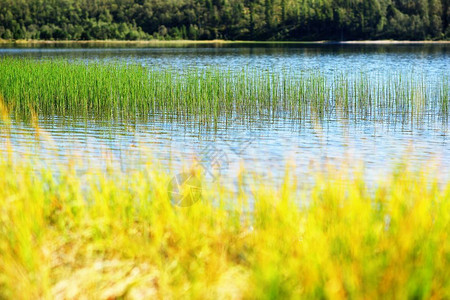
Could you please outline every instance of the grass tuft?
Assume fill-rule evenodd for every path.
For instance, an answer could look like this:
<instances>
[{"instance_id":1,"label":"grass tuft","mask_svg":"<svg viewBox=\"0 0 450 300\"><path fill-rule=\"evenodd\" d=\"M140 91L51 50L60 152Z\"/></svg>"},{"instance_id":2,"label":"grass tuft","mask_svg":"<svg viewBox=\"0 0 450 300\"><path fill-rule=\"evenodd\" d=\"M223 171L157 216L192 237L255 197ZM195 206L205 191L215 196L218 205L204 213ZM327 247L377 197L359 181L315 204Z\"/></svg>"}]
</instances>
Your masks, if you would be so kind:
<instances>
[{"instance_id":1,"label":"grass tuft","mask_svg":"<svg viewBox=\"0 0 450 300\"><path fill-rule=\"evenodd\" d=\"M219 119L239 117L248 120L258 120L279 117L287 117L302 121L308 118L320 119L341 118L390 122L418 122L432 118L448 119L449 77L443 76L438 82L430 83L415 75L385 74L380 79L364 74L342 74L327 76L319 71L296 72L292 70L276 73L253 68L244 68L240 71L225 70L212 67L184 70L162 69L122 63L89 63L65 60L41 61L26 59L2 58L0 62L0 91L8 108L16 118L30 118L33 111L40 115L79 116L106 119L144 119L155 114L171 117L199 120L204 123L216 123Z\"/></svg>"}]
</instances>

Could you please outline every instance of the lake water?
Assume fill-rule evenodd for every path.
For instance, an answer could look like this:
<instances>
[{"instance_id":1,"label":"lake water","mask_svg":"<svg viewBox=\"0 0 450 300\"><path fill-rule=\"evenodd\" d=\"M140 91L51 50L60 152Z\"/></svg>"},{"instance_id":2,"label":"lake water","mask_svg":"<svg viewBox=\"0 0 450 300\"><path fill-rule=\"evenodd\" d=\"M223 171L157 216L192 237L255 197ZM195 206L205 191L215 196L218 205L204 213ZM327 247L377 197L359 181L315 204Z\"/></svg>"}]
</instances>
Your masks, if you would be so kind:
<instances>
[{"instance_id":1,"label":"lake water","mask_svg":"<svg viewBox=\"0 0 450 300\"><path fill-rule=\"evenodd\" d=\"M450 145L447 121L436 118L413 123L361 121L355 122L345 119L333 118L317 122L311 119L301 123L285 118L280 118L247 124L237 120L222 120L213 129L191 122L172 120L155 115L149 121L128 124L91 119L66 119L54 116L41 116L39 120L40 135L36 136L36 128L26 123L14 121L8 132L1 124L1 151L6 152L8 138L17 157L37 157L52 164L76 157L93 165L105 166L108 161L125 170L139 168L144 158L151 154L154 160L174 173L199 158L204 158L202 165L214 175L233 177L243 163L247 170L270 174L275 177L282 177L286 164L295 165L295 169L301 174L311 169L319 169L328 164L364 164L370 176L383 175L404 157L417 164L439 164L443 177L447 177L450 169ZM187 47L154 47L138 45L115 46L107 45L62 46L8 47L0 48L0 56L23 57L38 59L64 58L73 60L100 61L105 60L138 63L146 66L181 69L211 66L238 70L248 66L274 72L284 70L317 70L330 75L341 73L362 73L379 77L385 74L420 74L430 83L450 74L450 45L370 45L232 44L228 45L195 45Z\"/></svg>"}]
</instances>

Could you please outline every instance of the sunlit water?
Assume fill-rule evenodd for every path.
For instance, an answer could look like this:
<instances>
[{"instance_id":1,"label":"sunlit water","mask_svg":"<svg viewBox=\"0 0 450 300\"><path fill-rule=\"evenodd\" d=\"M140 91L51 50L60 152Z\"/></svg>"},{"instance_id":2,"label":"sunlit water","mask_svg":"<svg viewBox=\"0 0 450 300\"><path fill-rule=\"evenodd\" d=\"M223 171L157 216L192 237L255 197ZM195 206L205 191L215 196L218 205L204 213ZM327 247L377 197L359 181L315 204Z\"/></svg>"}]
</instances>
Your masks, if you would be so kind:
<instances>
[{"instance_id":1,"label":"sunlit water","mask_svg":"<svg viewBox=\"0 0 450 300\"><path fill-rule=\"evenodd\" d=\"M185 166L195 163L201 164L208 176L235 177L242 164L248 170L278 178L282 177L286 164L292 165L300 175L330 164L339 165L343 163L364 165L369 176L379 176L391 170L393 166L406 156L414 165L438 164L442 176L447 178L450 168L450 147L447 122L436 119L415 123L399 124L395 122L354 121L336 118L317 122L311 119L301 123L285 118L280 118L247 124L237 120L223 120L211 129L194 122L170 121L157 115L148 121L127 124L87 119L67 119L41 115L39 122L39 130L27 123L13 122L8 132L5 126L1 125L1 149L5 154L8 139L16 157L36 157L50 164L76 159L84 160L87 166L105 167L108 163L125 170L140 168L149 155L164 168L175 174ZM66 58L70 59L122 61L142 64L148 66L179 68L201 68L207 66L214 66L239 70L246 66L261 68L273 71L288 69L301 70L317 70L332 75L338 72L363 72L367 74L419 73L432 81L444 75L450 75L450 45L404 46L381 46L291 45L283 47L255 45L251 47L234 45L217 47L209 45L184 48L115 47L111 48L0 48L0 56L28 57L40 59Z\"/></svg>"}]
</instances>

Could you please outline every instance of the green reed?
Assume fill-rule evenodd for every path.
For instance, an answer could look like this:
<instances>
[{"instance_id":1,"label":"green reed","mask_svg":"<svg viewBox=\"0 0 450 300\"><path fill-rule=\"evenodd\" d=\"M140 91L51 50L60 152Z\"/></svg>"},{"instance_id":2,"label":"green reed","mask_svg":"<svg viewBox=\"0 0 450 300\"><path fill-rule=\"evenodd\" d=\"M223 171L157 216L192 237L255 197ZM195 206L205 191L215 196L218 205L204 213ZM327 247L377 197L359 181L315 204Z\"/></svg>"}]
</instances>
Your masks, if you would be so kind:
<instances>
[{"instance_id":1,"label":"green reed","mask_svg":"<svg viewBox=\"0 0 450 300\"><path fill-rule=\"evenodd\" d=\"M51 115L92 116L96 118L117 119L143 118L156 114L198 119L206 123L213 123L221 118L238 116L251 119L285 116L302 120L308 117L320 118L337 117L355 119L417 121L429 116L448 118L449 78L445 76L430 85L423 77L412 74L383 74L380 78L366 74L336 74L327 76L319 71L309 71L305 72L292 70L276 72L247 67L240 70L227 70L211 67L180 70L142 66L136 64L71 61L66 60L44 61L25 59L3 58L0 62L0 95L11 113L20 118L29 117L32 113Z\"/></svg>"}]
</instances>

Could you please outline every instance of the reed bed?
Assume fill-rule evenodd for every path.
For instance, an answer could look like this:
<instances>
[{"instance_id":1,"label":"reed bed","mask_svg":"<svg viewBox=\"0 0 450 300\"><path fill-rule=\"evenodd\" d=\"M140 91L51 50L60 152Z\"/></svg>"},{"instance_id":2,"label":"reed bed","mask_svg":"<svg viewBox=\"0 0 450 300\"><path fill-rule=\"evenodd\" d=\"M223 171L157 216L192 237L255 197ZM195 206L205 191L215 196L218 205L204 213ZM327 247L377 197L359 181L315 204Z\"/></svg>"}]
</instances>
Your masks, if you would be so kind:
<instances>
[{"instance_id":1,"label":"reed bed","mask_svg":"<svg viewBox=\"0 0 450 300\"><path fill-rule=\"evenodd\" d=\"M309 193L303 195L297 179L288 173L285 182L276 187L257 180L249 187L231 191L219 184L204 185L201 199L190 207L172 206L167 190L170 175L149 164L140 171L126 173L113 169L106 171L91 169L81 175L76 172L74 164L59 166L58 172L32 161L14 161L5 156L0 159L0 291L1 299L30 299L47 298L70 299L141 299L150 298L173 299L187 298L200 299L341 299L348 298L381 299L448 299L450 295L450 183L438 184L437 178L409 169L406 164L395 169L376 184L369 187L359 172L349 174L345 168L316 175Z\"/></svg>"},{"instance_id":2,"label":"reed bed","mask_svg":"<svg viewBox=\"0 0 450 300\"><path fill-rule=\"evenodd\" d=\"M366 74L334 74L329 76L319 71L302 71L288 70L276 72L247 67L239 71L212 67L197 69L176 70L165 68L145 67L135 64L71 61L65 60L41 61L26 59L2 58L0 62L0 93L9 109L17 118L27 118L34 112L42 115L83 116L106 119L127 119L146 118L154 114L161 114L170 117L195 118L205 123L213 123L222 118L238 117L245 119L258 119L280 117L287 117L301 121L312 117L317 119L334 118L346 118L357 120L416 122L437 118L448 119L449 77L444 75L432 83L426 78L412 74L381 74L377 77Z\"/></svg>"}]
</instances>

